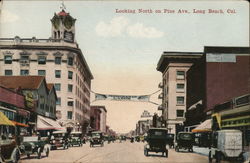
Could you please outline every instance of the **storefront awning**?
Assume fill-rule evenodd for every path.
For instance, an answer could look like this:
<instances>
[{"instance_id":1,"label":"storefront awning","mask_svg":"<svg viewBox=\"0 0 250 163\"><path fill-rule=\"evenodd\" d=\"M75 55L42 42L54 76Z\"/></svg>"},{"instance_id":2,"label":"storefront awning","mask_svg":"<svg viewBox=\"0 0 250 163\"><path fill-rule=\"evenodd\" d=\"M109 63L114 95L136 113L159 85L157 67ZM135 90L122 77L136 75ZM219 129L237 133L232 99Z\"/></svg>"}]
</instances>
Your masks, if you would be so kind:
<instances>
[{"instance_id":1,"label":"storefront awning","mask_svg":"<svg viewBox=\"0 0 250 163\"><path fill-rule=\"evenodd\" d=\"M16 126L3 114L5 113L0 112L0 125L5 125L12 126Z\"/></svg>"},{"instance_id":2,"label":"storefront awning","mask_svg":"<svg viewBox=\"0 0 250 163\"><path fill-rule=\"evenodd\" d=\"M10 121L17 126L25 127L29 127L29 125L21 123L14 121Z\"/></svg>"},{"instance_id":3,"label":"storefront awning","mask_svg":"<svg viewBox=\"0 0 250 163\"><path fill-rule=\"evenodd\" d=\"M56 121L49 118L43 117L39 115L37 117L37 130L66 130L65 127L63 127Z\"/></svg>"},{"instance_id":4,"label":"storefront awning","mask_svg":"<svg viewBox=\"0 0 250 163\"><path fill-rule=\"evenodd\" d=\"M211 131L211 125L212 121L211 123L212 120L210 119L208 119L206 120L196 127L196 128L191 131L194 132L207 132Z\"/></svg>"}]
</instances>

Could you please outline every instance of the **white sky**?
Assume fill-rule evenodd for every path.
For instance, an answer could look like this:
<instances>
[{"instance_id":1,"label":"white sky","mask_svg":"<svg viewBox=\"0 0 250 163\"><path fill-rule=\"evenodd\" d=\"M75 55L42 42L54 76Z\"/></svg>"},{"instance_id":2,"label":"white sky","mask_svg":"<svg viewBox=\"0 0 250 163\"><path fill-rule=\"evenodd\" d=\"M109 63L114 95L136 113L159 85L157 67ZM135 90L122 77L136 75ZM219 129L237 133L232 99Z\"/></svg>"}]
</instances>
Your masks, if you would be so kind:
<instances>
[{"instance_id":1,"label":"white sky","mask_svg":"<svg viewBox=\"0 0 250 163\"><path fill-rule=\"evenodd\" d=\"M240 1L157 1L78 1L64 1L67 10L76 20L76 39L94 76L92 83L92 89L94 92L111 94L134 94L136 95L152 93L158 89L158 84L161 80L161 73L156 70L157 63L163 51L188 51L192 52L203 51L203 46L249 46L249 2ZM50 20L54 14L60 11L61 1L4 1L0 18L0 37L5 38L17 36L24 38L29 38L35 36L38 38L49 38L51 34L51 25ZM118 102L108 101L100 101L92 103L95 105L106 105L108 113L107 123L117 132L127 132L135 128L135 125L144 109L152 113L157 112L157 106L149 103ZM177 11L181 9L189 10L189 14L146 13L142 14L115 13L115 9L153 9L151 11L168 9ZM193 9L207 10L210 9L222 9L225 14L198 14L192 13ZM235 9L236 14L228 14L226 9ZM160 104L156 94L152 100Z\"/></svg>"}]
</instances>

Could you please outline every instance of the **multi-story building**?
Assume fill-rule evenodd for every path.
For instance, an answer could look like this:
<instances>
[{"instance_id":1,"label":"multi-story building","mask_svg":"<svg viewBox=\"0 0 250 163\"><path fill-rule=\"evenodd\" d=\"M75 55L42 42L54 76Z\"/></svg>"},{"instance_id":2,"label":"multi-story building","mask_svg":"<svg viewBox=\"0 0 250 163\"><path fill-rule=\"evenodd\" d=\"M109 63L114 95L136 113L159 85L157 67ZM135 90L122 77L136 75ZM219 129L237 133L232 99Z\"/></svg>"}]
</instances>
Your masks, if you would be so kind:
<instances>
[{"instance_id":1,"label":"multi-story building","mask_svg":"<svg viewBox=\"0 0 250 163\"><path fill-rule=\"evenodd\" d=\"M162 88L162 92L159 96L160 99L162 99L162 105L157 109L162 110L163 123L166 123L162 126L166 126L170 133L175 133L182 128L185 117L184 117L186 109L186 73L188 69L192 66L193 62L201 57L202 53L176 52L164 52L161 57L158 63L157 68L158 71L162 72L162 77L163 81L159 85L160 88Z\"/></svg>"},{"instance_id":2,"label":"multi-story building","mask_svg":"<svg viewBox=\"0 0 250 163\"><path fill-rule=\"evenodd\" d=\"M82 53L81 49L79 49L78 45L75 41L75 19L63 10L55 15L51 20L52 24L52 33L50 39L37 39L34 37L30 39L23 39L17 36L14 38L0 38L0 75L41 75L46 77L46 81L50 83L55 83L55 87L58 99L57 102L57 113L58 121L64 126L70 129L86 131L90 118L90 95L91 81L93 78L92 74Z\"/></svg>"},{"instance_id":3,"label":"multi-story building","mask_svg":"<svg viewBox=\"0 0 250 163\"><path fill-rule=\"evenodd\" d=\"M187 118L187 124L190 125L198 124L204 120L204 113L207 113L207 115L211 115L211 113L216 106L224 103L231 100L232 98L244 95L249 94L250 69L249 70L250 60L249 47L204 47L204 54L190 69L187 73L187 106L188 112L187 116L191 117L193 118Z\"/></svg>"}]
</instances>

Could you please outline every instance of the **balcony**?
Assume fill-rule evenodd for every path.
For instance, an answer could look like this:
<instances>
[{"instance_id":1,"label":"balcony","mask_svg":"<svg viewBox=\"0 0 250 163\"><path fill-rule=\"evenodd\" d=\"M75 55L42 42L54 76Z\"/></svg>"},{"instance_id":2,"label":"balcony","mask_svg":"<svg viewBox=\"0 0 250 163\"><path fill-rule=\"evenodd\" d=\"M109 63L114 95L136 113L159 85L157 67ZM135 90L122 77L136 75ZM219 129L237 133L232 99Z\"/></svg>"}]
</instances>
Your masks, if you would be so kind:
<instances>
[{"instance_id":1,"label":"balcony","mask_svg":"<svg viewBox=\"0 0 250 163\"><path fill-rule=\"evenodd\" d=\"M163 110L163 108L164 110L163 105L159 105L158 108L158 110Z\"/></svg>"},{"instance_id":2,"label":"balcony","mask_svg":"<svg viewBox=\"0 0 250 163\"><path fill-rule=\"evenodd\" d=\"M161 81L158 86L158 88L163 88L163 83Z\"/></svg>"},{"instance_id":3,"label":"balcony","mask_svg":"<svg viewBox=\"0 0 250 163\"><path fill-rule=\"evenodd\" d=\"M163 93L161 93L160 95L159 93L158 99L163 99Z\"/></svg>"}]
</instances>

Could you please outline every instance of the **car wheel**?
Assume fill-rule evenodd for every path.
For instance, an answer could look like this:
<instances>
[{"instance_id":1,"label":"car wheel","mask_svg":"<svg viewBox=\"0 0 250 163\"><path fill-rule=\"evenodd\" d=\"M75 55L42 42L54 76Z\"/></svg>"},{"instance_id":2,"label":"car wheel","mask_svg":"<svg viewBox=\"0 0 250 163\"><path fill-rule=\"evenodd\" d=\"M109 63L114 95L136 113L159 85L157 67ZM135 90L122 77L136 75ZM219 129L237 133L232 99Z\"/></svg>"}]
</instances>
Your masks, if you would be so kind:
<instances>
[{"instance_id":1,"label":"car wheel","mask_svg":"<svg viewBox=\"0 0 250 163\"><path fill-rule=\"evenodd\" d=\"M217 151L216 158L216 163L220 163L221 161L221 154L218 152Z\"/></svg>"},{"instance_id":2,"label":"car wheel","mask_svg":"<svg viewBox=\"0 0 250 163\"><path fill-rule=\"evenodd\" d=\"M145 155L148 156L148 151L149 150L145 149Z\"/></svg>"},{"instance_id":3,"label":"car wheel","mask_svg":"<svg viewBox=\"0 0 250 163\"><path fill-rule=\"evenodd\" d=\"M209 162L212 162L212 159L211 152L210 150L208 157Z\"/></svg>"},{"instance_id":4,"label":"car wheel","mask_svg":"<svg viewBox=\"0 0 250 163\"><path fill-rule=\"evenodd\" d=\"M13 158L13 163L17 163L20 158L20 155L18 151L16 151Z\"/></svg>"},{"instance_id":5,"label":"car wheel","mask_svg":"<svg viewBox=\"0 0 250 163\"><path fill-rule=\"evenodd\" d=\"M189 152L193 152L193 149L191 148L189 148Z\"/></svg>"},{"instance_id":6,"label":"car wheel","mask_svg":"<svg viewBox=\"0 0 250 163\"><path fill-rule=\"evenodd\" d=\"M166 157L168 157L168 150L166 150L166 151L165 154L166 152Z\"/></svg>"},{"instance_id":7,"label":"car wheel","mask_svg":"<svg viewBox=\"0 0 250 163\"><path fill-rule=\"evenodd\" d=\"M175 151L179 152L179 147L177 145L175 148Z\"/></svg>"},{"instance_id":8,"label":"car wheel","mask_svg":"<svg viewBox=\"0 0 250 163\"><path fill-rule=\"evenodd\" d=\"M38 154L37 158L40 159L41 159L41 149L39 147L38 150L37 154Z\"/></svg>"},{"instance_id":9,"label":"car wheel","mask_svg":"<svg viewBox=\"0 0 250 163\"><path fill-rule=\"evenodd\" d=\"M46 157L50 156L49 155L49 151L50 152L49 148L47 148L46 153Z\"/></svg>"}]
</instances>

